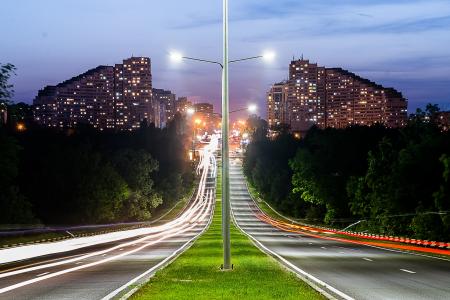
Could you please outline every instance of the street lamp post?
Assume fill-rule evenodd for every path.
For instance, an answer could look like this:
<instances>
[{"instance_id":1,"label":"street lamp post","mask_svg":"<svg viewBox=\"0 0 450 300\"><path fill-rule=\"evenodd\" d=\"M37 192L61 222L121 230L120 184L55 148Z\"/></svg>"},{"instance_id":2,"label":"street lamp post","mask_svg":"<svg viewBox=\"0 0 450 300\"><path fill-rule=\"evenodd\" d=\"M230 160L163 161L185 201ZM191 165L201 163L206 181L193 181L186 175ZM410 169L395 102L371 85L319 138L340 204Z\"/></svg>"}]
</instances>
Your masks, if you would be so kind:
<instances>
[{"instance_id":1,"label":"street lamp post","mask_svg":"<svg viewBox=\"0 0 450 300\"><path fill-rule=\"evenodd\" d=\"M228 134L229 130L229 75L228 77L229 64L239 62L262 58L266 60L272 60L275 56L273 52L268 52L263 55L248 57L230 61L228 53L228 0L223 0L223 62L220 62L184 56L179 53L171 53L171 57L173 61L189 60L219 65L222 70L222 149L221 153L222 157L222 225L223 247L223 270L230 270L232 267L231 263L230 230L230 196L229 173L229 138ZM253 105L251 109L255 108Z\"/></svg>"},{"instance_id":2,"label":"street lamp post","mask_svg":"<svg viewBox=\"0 0 450 300\"><path fill-rule=\"evenodd\" d=\"M229 129L229 82L228 69L229 65L228 46L228 0L223 0L223 61L222 84L222 225L223 247L223 270L231 270L231 263L230 217L230 196L229 173L229 139L228 135Z\"/></svg>"}]
</instances>

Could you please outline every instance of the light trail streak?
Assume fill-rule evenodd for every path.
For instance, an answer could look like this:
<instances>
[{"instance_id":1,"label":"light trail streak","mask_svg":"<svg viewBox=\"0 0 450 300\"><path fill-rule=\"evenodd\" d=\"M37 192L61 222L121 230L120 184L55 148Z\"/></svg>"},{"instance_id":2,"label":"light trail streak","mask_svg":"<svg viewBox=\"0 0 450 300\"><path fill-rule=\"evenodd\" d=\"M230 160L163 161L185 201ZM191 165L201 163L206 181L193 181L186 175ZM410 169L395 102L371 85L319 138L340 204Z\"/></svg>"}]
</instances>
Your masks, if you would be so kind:
<instances>
[{"instance_id":1,"label":"light trail streak","mask_svg":"<svg viewBox=\"0 0 450 300\"><path fill-rule=\"evenodd\" d=\"M198 170L204 170L200 179L199 186L194 202L180 217L163 225L153 227L146 229L145 234L146 235L152 234L164 231L180 224L191 218L198 208L201 198L205 191L206 182L208 171L211 167L208 163L217 147L217 139L214 139L212 143L206 147L201 152L201 159ZM106 253L122 247L126 247L136 243L144 241L153 237L151 236L146 236L146 237L116 246L109 249L96 252L67 261L67 263L74 262L97 255ZM7 249L0 252L2 256L0 263L8 262L7 257L9 253L12 257L11 261L19 260L20 255L17 255L21 248L17 248L13 249ZM109 242L102 240L102 235L98 236L99 241L92 243L80 243L80 240L90 239L91 240L97 237L90 237L86 238L74 239L73 242L84 245L83 247ZM30 258L39 256L44 254L32 253L36 250L33 248L42 248L43 245L34 245L30 247L27 246L25 250L30 252ZM138 234L133 230L123 232L120 239L124 239L138 235L144 235L143 233ZM69 246L62 249L65 251L47 251L53 253L63 252L78 249ZM48 248L58 247L58 243L51 243L44 246ZM216 163L213 159L212 171L216 171ZM58 265L65 262L59 262L57 263L50 266ZM4 274L0 274L0 278L2 278Z\"/></svg>"},{"instance_id":2,"label":"light trail streak","mask_svg":"<svg viewBox=\"0 0 450 300\"><path fill-rule=\"evenodd\" d=\"M34 283L47 279L83 269L101 264L132 254L141 250L147 247L158 243L169 238L186 232L192 229L197 226L196 222L190 225L185 224L180 228L173 229L168 231L169 235L168 233L159 239L145 244L135 249L104 259L90 263L80 266L70 268L59 271L36 278L20 282L16 284L0 289L0 294ZM208 201L208 206L203 211L202 215L196 217L196 219L200 218L201 221L206 217L212 205L211 201Z\"/></svg>"},{"instance_id":3,"label":"light trail streak","mask_svg":"<svg viewBox=\"0 0 450 300\"><path fill-rule=\"evenodd\" d=\"M53 263L26 268L0 274L0 278L2 278L47 268L59 266L73 262L82 263L82 260L100 255L103 257L108 253L117 249L122 250L127 247L140 243L147 242L137 248L104 258L97 261L74 267L70 267L53 273L46 272L41 274L42 276L17 283L0 289L0 294L37 282L79 270L106 263L139 251L145 248L163 241L171 237L182 234L193 229L206 220L207 216L211 214L211 210L215 199L213 189L206 189L206 182L208 178L208 173L216 174L216 162L214 155L218 145L218 140L215 136L209 144L201 151L200 160L197 170L201 175L199 186L195 199L189 208L185 210L181 216L174 220L163 225L151 228L154 234L129 242L118 245L105 250L98 251L78 257Z\"/></svg>"},{"instance_id":4,"label":"light trail streak","mask_svg":"<svg viewBox=\"0 0 450 300\"><path fill-rule=\"evenodd\" d=\"M450 255L450 251L448 250L428 248L421 247L388 243L377 242L367 241L359 241L336 237L329 237L318 235L318 231L310 229L312 227L297 225L275 220L268 216L258 209L258 211L256 214L257 218L266 223L270 224L275 227L284 231L302 234L313 237L321 239L343 242L376 247L381 248L387 248L405 250L437 254L446 255Z\"/></svg>"}]
</instances>

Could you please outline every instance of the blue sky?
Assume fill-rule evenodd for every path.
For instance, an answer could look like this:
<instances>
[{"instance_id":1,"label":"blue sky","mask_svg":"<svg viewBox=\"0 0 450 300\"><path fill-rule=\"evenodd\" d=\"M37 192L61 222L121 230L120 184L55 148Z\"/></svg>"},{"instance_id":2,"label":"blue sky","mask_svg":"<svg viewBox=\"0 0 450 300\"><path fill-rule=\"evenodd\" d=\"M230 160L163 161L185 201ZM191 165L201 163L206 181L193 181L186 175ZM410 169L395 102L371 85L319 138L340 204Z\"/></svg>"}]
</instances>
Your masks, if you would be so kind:
<instances>
[{"instance_id":1,"label":"blue sky","mask_svg":"<svg viewBox=\"0 0 450 300\"><path fill-rule=\"evenodd\" d=\"M230 74L231 106L235 109L253 101L261 105L261 114L265 115L265 94L271 83L287 78L287 67L292 57L304 56L321 65L332 67L342 67L381 84L398 88L410 101L410 111L429 102L440 103L444 109L450 109L450 0L376 0L230 0L230 57L237 58L256 55L270 49L277 53L277 59L270 64L262 62L248 62L233 66ZM115 64L130 55L152 57L154 86L158 88L170 89L179 96L189 96L199 101L213 102L218 108L220 101L220 71L214 66L186 62L181 65L173 65L168 58L168 51L179 50L186 55L212 59L221 59L221 0L48 0L2 0L0 15L3 25L1 31L0 63L11 62L19 68L13 81L16 91L15 100L31 102L39 89L48 84L55 84L101 64Z\"/></svg>"}]
</instances>

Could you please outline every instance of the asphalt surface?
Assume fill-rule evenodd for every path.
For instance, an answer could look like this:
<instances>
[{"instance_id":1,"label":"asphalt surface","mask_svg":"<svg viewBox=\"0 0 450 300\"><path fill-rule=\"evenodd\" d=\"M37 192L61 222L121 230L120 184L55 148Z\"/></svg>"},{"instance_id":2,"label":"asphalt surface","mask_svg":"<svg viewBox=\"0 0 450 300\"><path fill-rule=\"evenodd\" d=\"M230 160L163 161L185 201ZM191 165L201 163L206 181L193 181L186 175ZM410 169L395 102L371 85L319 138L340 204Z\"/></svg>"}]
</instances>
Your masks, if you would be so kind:
<instances>
[{"instance_id":1,"label":"asphalt surface","mask_svg":"<svg viewBox=\"0 0 450 300\"><path fill-rule=\"evenodd\" d=\"M441 259L391 250L386 250L368 246L323 239L313 237L303 234L283 231L259 219L257 215L262 213L251 198L248 192L243 173L240 160L235 158L231 162L230 173L231 205L233 214L236 222L241 229L256 240L256 244L277 258L294 271L320 287L326 292L337 298L350 299L450 299L450 260Z\"/></svg>"},{"instance_id":2,"label":"asphalt surface","mask_svg":"<svg viewBox=\"0 0 450 300\"><path fill-rule=\"evenodd\" d=\"M155 226L153 233L107 243L102 243L92 246L64 252L47 255L0 265L0 299L75 299L79 300L92 299L105 299L116 298L128 291L131 283L138 283L156 271L185 249L187 245L207 228L212 216L215 196L215 176L216 169L214 156L210 153L202 157L199 170L201 177L198 189L190 203L183 212L174 220L163 225Z\"/></svg>"}]
</instances>

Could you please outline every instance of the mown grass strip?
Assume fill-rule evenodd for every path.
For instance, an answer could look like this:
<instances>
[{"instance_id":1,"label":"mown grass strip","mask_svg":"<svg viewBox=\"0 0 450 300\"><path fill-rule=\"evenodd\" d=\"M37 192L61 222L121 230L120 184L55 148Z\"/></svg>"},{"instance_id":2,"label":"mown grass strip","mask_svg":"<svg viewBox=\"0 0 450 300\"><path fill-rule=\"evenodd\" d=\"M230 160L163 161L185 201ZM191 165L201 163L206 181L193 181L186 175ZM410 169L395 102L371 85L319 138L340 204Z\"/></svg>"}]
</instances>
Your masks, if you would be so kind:
<instances>
[{"instance_id":1,"label":"mown grass strip","mask_svg":"<svg viewBox=\"0 0 450 300\"><path fill-rule=\"evenodd\" d=\"M219 268L222 262L221 215L221 188L219 177L216 196L218 200L211 226L194 244L191 248L184 253L168 267L156 273L154 277L131 297L131 299L273 299L324 299L324 297L311 288L294 274L281 267L278 262L268 256L255 247L250 240L233 225L231 227L232 253L232 261L235 267L233 271L222 272Z\"/></svg>"}]
</instances>

